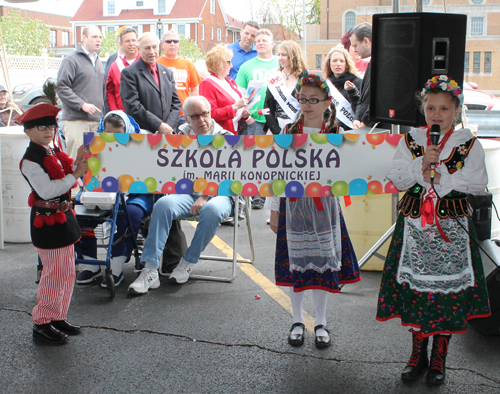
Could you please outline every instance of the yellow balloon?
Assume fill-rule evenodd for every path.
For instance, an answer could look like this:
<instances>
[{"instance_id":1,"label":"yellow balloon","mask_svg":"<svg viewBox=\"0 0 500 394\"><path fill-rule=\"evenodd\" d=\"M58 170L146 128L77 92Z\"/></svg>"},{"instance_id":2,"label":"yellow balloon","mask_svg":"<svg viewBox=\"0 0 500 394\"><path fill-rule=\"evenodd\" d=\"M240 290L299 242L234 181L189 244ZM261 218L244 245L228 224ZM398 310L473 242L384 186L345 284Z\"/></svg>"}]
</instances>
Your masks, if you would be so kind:
<instances>
[{"instance_id":1,"label":"yellow balloon","mask_svg":"<svg viewBox=\"0 0 500 394\"><path fill-rule=\"evenodd\" d=\"M273 143L274 139L274 136L272 135L258 135L260 136L255 136L255 144L259 147L261 148L265 148L269 146Z\"/></svg>"},{"instance_id":2,"label":"yellow balloon","mask_svg":"<svg viewBox=\"0 0 500 394\"><path fill-rule=\"evenodd\" d=\"M208 184L205 178L199 178L194 182L193 187L194 192L201 192L205 190L207 188Z\"/></svg>"},{"instance_id":3,"label":"yellow balloon","mask_svg":"<svg viewBox=\"0 0 500 394\"><path fill-rule=\"evenodd\" d=\"M122 192L127 192L134 181L134 179L131 175L127 174L122 176L121 176L119 180L119 191Z\"/></svg>"},{"instance_id":4,"label":"yellow balloon","mask_svg":"<svg viewBox=\"0 0 500 394\"><path fill-rule=\"evenodd\" d=\"M134 140L138 141L142 141L144 139L145 135L145 134L132 133L131 135L130 133L130 137Z\"/></svg>"},{"instance_id":5,"label":"yellow balloon","mask_svg":"<svg viewBox=\"0 0 500 394\"><path fill-rule=\"evenodd\" d=\"M90 144L89 149L92 154L97 154L101 152L105 149L106 145L106 143L98 136L94 136L94 137L91 143Z\"/></svg>"},{"instance_id":6,"label":"yellow balloon","mask_svg":"<svg viewBox=\"0 0 500 394\"><path fill-rule=\"evenodd\" d=\"M186 147L190 145L190 144L195 140L187 135L185 135L183 136L183 140L182 144Z\"/></svg>"},{"instance_id":7,"label":"yellow balloon","mask_svg":"<svg viewBox=\"0 0 500 394\"><path fill-rule=\"evenodd\" d=\"M356 139L358 139L360 135L358 134L344 134L343 137L348 140L354 142L358 140Z\"/></svg>"}]
</instances>

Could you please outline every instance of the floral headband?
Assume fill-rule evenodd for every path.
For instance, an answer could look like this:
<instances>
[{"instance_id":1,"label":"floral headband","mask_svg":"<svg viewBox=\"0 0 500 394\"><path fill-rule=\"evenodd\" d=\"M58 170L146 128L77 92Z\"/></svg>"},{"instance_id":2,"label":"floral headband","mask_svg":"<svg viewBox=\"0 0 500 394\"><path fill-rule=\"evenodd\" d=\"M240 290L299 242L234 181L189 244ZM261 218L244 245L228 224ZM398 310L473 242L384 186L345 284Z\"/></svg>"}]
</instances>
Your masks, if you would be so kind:
<instances>
[{"instance_id":1,"label":"floral headband","mask_svg":"<svg viewBox=\"0 0 500 394\"><path fill-rule=\"evenodd\" d=\"M303 85L311 85L319 87L328 97L328 99L331 99L332 97L330 93L330 90L325 80L323 79L318 75L311 73L305 72L302 76L298 81L296 88L297 93Z\"/></svg>"},{"instance_id":2,"label":"floral headband","mask_svg":"<svg viewBox=\"0 0 500 394\"><path fill-rule=\"evenodd\" d=\"M454 96L458 98L461 104L463 104L464 96L460 87L455 80L452 79L445 75L441 75L439 76L435 76L427 81L423 89L422 90L421 95L423 98L428 91L435 88L439 88L446 92L450 92Z\"/></svg>"}]
</instances>

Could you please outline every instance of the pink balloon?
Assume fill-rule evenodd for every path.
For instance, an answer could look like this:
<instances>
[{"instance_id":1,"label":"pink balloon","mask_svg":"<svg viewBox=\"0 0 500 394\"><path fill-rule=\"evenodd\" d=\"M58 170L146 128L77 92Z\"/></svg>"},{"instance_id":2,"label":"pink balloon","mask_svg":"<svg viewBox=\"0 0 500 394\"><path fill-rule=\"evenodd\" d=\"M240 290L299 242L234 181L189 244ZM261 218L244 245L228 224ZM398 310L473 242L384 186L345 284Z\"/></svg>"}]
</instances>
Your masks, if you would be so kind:
<instances>
[{"instance_id":1,"label":"pink balloon","mask_svg":"<svg viewBox=\"0 0 500 394\"><path fill-rule=\"evenodd\" d=\"M255 142L255 136L253 135L245 135L244 138L244 143L245 147L250 147L254 146Z\"/></svg>"},{"instance_id":2,"label":"pink balloon","mask_svg":"<svg viewBox=\"0 0 500 394\"><path fill-rule=\"evenodd\" d=\"M392 182L388 182L385 186L384 190L386 194L387 193L396 193L400 191L394 186Z\"/></svg>"},{"instance_id":3,"label":"pink balloon","mask_svg":"<svg viewBox=\"0 0 500 394\"><path fill-rule=\"evenodd\" d=\"M319 192L319 197L330 197L334 196L332 191L332 187L327 185L322 187Z\"/></svg>"},{"instance_id":4,"label":"pink balloon","mask_svg":"<svg viewBox=\"0 0 500 394\"><path fill-rule=\"evenodd\" d=\"M167 182L162 186L161 190L161 194L175 194L175 183L173 182Z\"/></svg>"},{"instance_id":5,"label":"pink balloon","mask_svg":"<svg viewBox=\"0 0 500 394\"><path fill-rule=\"evenodd\" d=\"M292 145L294 148L298 148L305 144L307 140L308 136L307 134L293 134Z\"/></svg>"},{"instance_id":6,"label":"pink balloon","mask_svg":"<svg viewBox=\"0 0 500 394\"><path fill-rule=\"evenodd\" d=\"M252 183L247 183L243 186L241 194L243 196L257 196L259 195L259 191L256 185Z\"/></svg>"},{"instance_id":7,"label":"pink balloon","mask_svg":"<svg viewBox=\"0 0 500 394\"><path fill-rule=\"evenodd\" d=\"M162 139L162 134L148 134L147 137L147 139L151 147L153 147L160 143Z\"/></svg>"},{"instance_id":8,"label":"pink balloon","mask_svg":"<svg viewBox=\"0 0 500 394\"><path fill-rule=\"evenodd\" d=\"M386 138L387 143L388 143L393 146L397 146L399 142L402 135L398 134L390 134L392 135L387 135Z\"/></svg>"}]
</instances>

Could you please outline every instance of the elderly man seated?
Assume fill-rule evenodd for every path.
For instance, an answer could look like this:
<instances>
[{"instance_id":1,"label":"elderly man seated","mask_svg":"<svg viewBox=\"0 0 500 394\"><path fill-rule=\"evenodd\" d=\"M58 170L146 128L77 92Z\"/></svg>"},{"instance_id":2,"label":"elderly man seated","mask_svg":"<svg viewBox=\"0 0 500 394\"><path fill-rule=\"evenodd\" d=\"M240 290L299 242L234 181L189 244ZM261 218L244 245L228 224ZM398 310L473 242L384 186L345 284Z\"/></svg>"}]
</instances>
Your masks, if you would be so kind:
<instances>
[{"instance_id":1,"label":"elderly man seated","mask_svg":"<svg viewBox=\"0 0 500 394\"><path fill-rule=\"evenodd\" d=\"M129 294L145 294L150 289L155 289L159 287L160 283L158 271L160 258L166 243L173 220L194 216L199 216L199 223L195 231L193 239L184 256L170 276L170 283L179 284L186 283L194 266L198 262L200 255L215 235L223 219L231 215L234 205L232 199L224 196L184 195L177 194L162 197L154 204L148 235L142 253L141 261L144 266L139 276L129 287ZM202 96L191 96L184 101L183 108L187 123L179 127L178 132L184 134L209 135L229 133L211 119L211 106L207 99Z\"/></svg>"}]
</instances>

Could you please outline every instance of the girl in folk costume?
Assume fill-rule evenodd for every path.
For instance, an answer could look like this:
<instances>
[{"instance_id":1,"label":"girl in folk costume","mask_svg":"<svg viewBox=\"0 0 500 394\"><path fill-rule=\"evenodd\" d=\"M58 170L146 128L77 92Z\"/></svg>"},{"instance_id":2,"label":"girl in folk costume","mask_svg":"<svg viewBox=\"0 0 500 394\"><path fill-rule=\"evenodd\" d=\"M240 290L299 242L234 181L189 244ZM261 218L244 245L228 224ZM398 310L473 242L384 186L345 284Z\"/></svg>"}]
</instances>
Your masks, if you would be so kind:
<instances>
[{"instance_id":1,"label":"girl in folk costume","mask_svg":"<svg viewBox=\"0 0 500 394\"><path fill-rule=\"evenodd\" d=\"M277 47L277 53L280 66L277 72L269 81L265 99L264 108L269 109L269 114L266 115L266 126L268 129L268 134L279 134L287 124L294 123L300 112L300 106L295 96L294 91L299 78L302 73L307 67L301 47L295 41L284 41Z\"/></svg>"},{"instance_id":2,"label":"girl in folk costume","mask_svg":"<svg viewBox=\"0 0 500 394\"><path fill-rule=\"evenodd\" d=\"M467 320L490 316L490 309L480 254L477 246L471 240L465 229L475 238L475 233L465 194L484 191L487 181L484 152L479 142L468 129L453 130L461 109L463 98L460 88L455 81L442 74L428 80L420 95L421 105L428 127L413 129L401 139L387 176L399 190L407 190L398 207L400 212L385 264L378 301L377 319L383 321L393 318L400 318L403 326L411 327L413 342L412 355L401 376L403 380L415 380L428 369L427 381L432 384L442 384L445 379L445 363L451 334L465 333ZM431 145L430 127L439 124L441 132L438 145ZM428 340L432 336L433 340L430 364L427 353ZM435 162L436 169L432 184L433 167Z\"/></svg>"},{"instance_id":3,"label":"girl in folk costume","mask_svg":"<svg viewBox=\"0 0 500 394\"><path fill-rule=\"evenodd\" d=\"M304 290L312 290L316 313L315 320L315 345L319 348L329 347L331 341L326 324L326 306L328 292L334 293L339 291L339 284L361 281L356 257L350 241L337 197L317 197L313 198L274 198L266 200L267 209L271 209L271 228L277 235L276 260L275 269L277 285L290 287L290 296L293 308L293 322L287 341L293 346L301 346L304 341L304 320L302 312ZM301 107L301 113L296 123L285 126L284 133L296 134L329 133L338 133L338 128L335 124L335 107L331 102L330 91L325 81L318 76L306 73L297 84L297 98ZM322 115L330 107L331 111L330 119L326 123Z\"/></svg>"},{"instance_id":4,"label":"girl in folk costume","mask_svg":"<svg viewBox=\"0 0 500 394\"><path fill-rule=\"evenodd\" d=\"M31 237L43 265L37 296L37 304L32 311L32 318L34 323L33 336L54 342L64 342L67 338L67 334L78 334L81 328L66 321L66 317L73 290L75 277L75 268L74 245L82 236L72 208L71 190L77 179L85 174L88 168L87 160L83 158L83 145L79 150L76 162L57 148L51 148L57 126L56 116L60 109L49 104L39 104L26 111L19 119L31 141L20 164L20 170L32 189L28 202L31 207Z\"/></svg>"}]
</instances>

